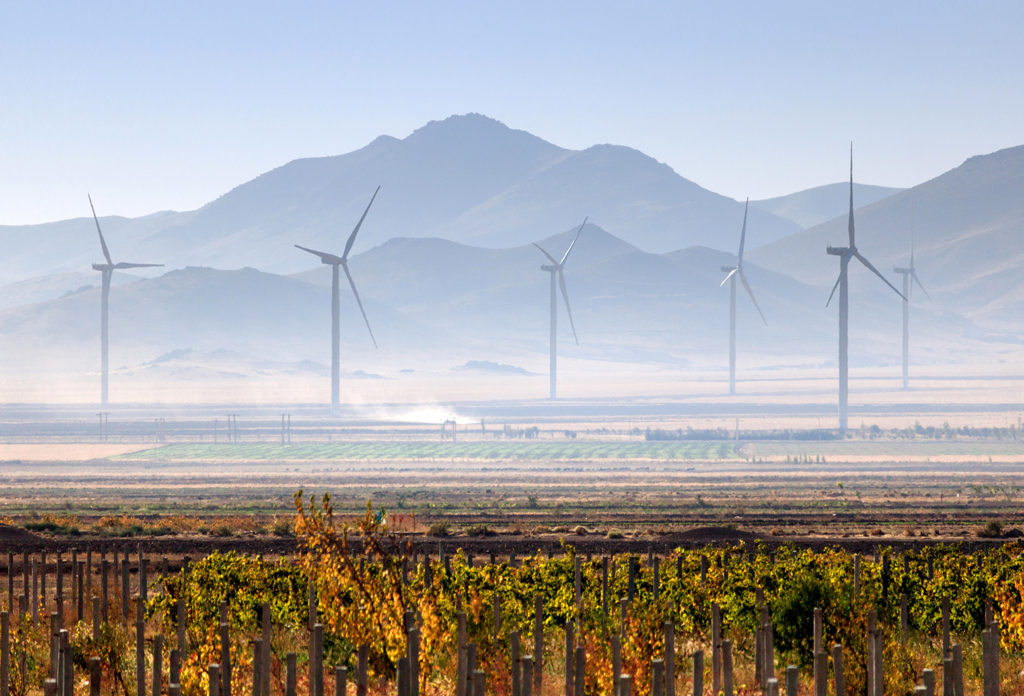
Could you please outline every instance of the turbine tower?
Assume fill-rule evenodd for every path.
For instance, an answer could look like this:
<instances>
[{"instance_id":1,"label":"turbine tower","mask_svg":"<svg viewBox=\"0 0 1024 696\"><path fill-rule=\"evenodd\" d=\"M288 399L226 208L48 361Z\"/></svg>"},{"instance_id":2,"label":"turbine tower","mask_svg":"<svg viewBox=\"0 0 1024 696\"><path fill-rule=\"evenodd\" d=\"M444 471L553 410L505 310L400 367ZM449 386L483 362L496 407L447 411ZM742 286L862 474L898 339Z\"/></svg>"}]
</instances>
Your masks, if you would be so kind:
<instances>
[{"instance_id":1,"label":"turbine tower","mask_svg":"<svg viewBox=\"0 0 1024 696\"><path fill-rule=\"evenodd\" d=\"M838 408L839 431L845 433L847 426L848 384L848 268L851 259L856 258L895 292L906 299L857 249L855 243L855 233L853 199L853 159L851 142L850 157L850 200L848 224L849 247L827 247L827 254L840 257L840 273L827 302L828 307L838 287L839 293L839 398Z\"/></svg>"},{"instance_id":2,"label":"turbine tower","mask_svg":"<svg viewBox=\"0 0 1024 696\"><path fill-rule=\"evenodd\" d=\"M742 268L749 198L745 205L744 215L739 248L737 265L733 267L727 266L720 267L722 271L728 274L719 286L724 286L726 282L730 282L730 336L729 359L729 395L735 395L736 335L736 279L739 278L751 300L767 327L767 322L754 296L751 288L743 273Z\"/></svg>"},{"instance_id":3,"label":"turbine tower","mask_svg":"<svg viewBox=\"0 0 1024 696\"><path fill-rule=\"evenodd\" d=\"M98 234L105 263L91 265L93 269L101 272L102 276L101 305L101 404L105 406L108 402L108 385L109 377L108 372L109 352L108 329L109 325L108 314L109 295L112 275L114 270L149 267L160 267L164 264L153 264L121 262L117 263L113 262L99 223L91 197L87 194Z\"/></svg>"},{"instance_id":4,"label":"turbine tower","mask_svg":"<svg viewBox=\"0 0 1024 696\"><path fill-rule=\"evenodd\" d=\"M894 272L902 276L902 389L908 389L909 354L909 299L911 295L912 285L911 281L916 282L918 286L930 301L930 296L917 275L914 260L914 249L913 240L911 240L910 255L910 267L900 267L894 268Z\"/></svg>"},{"instance_id":5,"label":"turbine tower","mask_svg":"<svg viewBox=\"0 0 1024 696\"><path fill-rule=\"evenodd\" d=\"M532 243L551 261L550 265L542 265L541 270L548 272L550 276L550 326L549 349L550 354L549 363L549 398L554 401L557 397L556 389L557 337L557 315L556 276L566 308L575 341L578 346L578 338L576 334L564 276L564 265L587 221L585 218L574 238L559 262L537 243Z\"/></svg>"},{"instance_id":6,"label":"turbine tower","mask_svg":"<svg viewBox=\"0 0 1024 696\"><path fill-rule=\"evenodd\" d=\"M375 349L377 344L347 263L348 256L361 226L380 188L378 186L364 212L349 237L341 256L315 250L295 244L296 247L320 258L322 263L332 266L332 352L331 375L331 413L336 414L339 408L340 394L340 285L339 267L343 269L350 285L363 317Z\"/></svg>"}]
</instances>

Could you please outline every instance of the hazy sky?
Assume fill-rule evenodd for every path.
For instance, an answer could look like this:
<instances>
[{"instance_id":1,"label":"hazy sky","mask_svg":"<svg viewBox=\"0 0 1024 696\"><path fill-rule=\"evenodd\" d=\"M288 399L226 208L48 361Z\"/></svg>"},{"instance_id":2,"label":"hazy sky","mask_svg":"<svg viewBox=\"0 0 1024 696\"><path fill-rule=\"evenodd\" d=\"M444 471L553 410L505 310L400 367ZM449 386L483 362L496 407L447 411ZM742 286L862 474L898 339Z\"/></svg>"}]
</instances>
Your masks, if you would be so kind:
<instances>
[{"instance_id":1,"label":"hazy sky","mask_svg":"<svg viewBox=\"0 0 1024 696\"><path fill-rule=\"evenodd\" d=\"M1024 143L1023 41L1024 5L1020 0L977 2L611 2L586 1L372 2L56 2L9 0L0 4L0 224L39 222L88 215L86 192L91 190L100 213L134 216L163 209L194 209L250 178L297 157L339 154L361 147L383 132L402 138L427 121L476 110L570 149L606 142L635 146L706 188L740 199L773 196L845 178L848 142L855 141L858 182L910 186L947 170L972 155Z\"/></svg>"}]
</instances>

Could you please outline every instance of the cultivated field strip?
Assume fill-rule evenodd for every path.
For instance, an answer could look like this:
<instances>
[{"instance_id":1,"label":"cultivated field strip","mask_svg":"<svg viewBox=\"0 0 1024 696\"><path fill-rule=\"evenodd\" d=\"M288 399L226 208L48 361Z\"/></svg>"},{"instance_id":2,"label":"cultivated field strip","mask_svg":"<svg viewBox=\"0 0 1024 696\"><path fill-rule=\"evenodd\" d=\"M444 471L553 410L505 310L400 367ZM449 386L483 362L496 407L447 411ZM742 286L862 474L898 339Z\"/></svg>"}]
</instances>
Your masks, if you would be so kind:
<instances>
[{"instance_id":1,"label":"cultivated field strip","mask_svg":"<svg viewBox=\"0 0 1024 696\"><path fill-rule=\"evenodd\" d=\"M314 443L287 445L251 443L231 444L177 444L121 455L114 458L123 461L213 461L217 460L258 461L455 460L507 460L511 461L572 460L677 460L700 461L730 459L742 459L733 442L714 442L580 441L567 440L542 442L490 441L448 442L370 442Z\"/></svg>"}]
</instances>

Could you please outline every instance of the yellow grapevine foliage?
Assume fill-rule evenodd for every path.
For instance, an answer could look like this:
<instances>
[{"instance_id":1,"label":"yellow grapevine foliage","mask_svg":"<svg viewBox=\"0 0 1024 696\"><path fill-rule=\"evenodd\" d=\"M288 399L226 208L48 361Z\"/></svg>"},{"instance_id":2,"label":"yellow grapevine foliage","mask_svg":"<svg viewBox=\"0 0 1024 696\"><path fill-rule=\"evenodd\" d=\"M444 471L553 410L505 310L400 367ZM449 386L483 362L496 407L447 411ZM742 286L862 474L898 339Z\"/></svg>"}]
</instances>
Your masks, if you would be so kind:
<instances>
[{"instance_id":1,"label":"yellow grapevine foliage","mask_svg":"<svg viewBox=\"0 0 1024 696\"><path fill-rule=\"evenodd\" d=\"M514 629L521 635L521 655L534 653L534 597L542 597L545 680L560 678L565 626L571 621L587 656L586 693L606 693L611 687L611 637L621 633L623 670L634 676L634 684L649 684L652 658L663 657L663 623L670 620L675 628L677 670L688 671L689 651L708 648L712 603L720 605L724 635L732 641L737 665L753 661L753 631L760 623L759 596L772 620L778 665L797 664L809 671L814 606L822 608L824 645L843 644L848 690L862 690L865 682L866 626L872 609L883 633L887 692L904 693L912 689L926 660L934 660L944 597L950 600L952 631L970 640L981 629L988 601L1001 625L1002 647L1013 654L1024 650L1024 557L1015 543L972 555L950 545L898 554L887 548L861 558L859 589L854 586L854 556L847 551L741 546L676 551L658 561L658 598L654 597L654 571L647 560L616 555L608 564L609 606L604 605L602 559L581 560L581 605L576 605L574 548L566 546L561 557L550 559L537 552L516 564L471 564L465 553L412 566L406 543L387 527L387 515L368 504L365 513L348 521L336 518L330 496L306 497L300 491L295 497L299 563L273 562L231 554L213 554L166 582L166 590L150 602L150 614L161 619L169 641L174 639L176 598L184 596L189 612L189 655L183 666L182 686L188 695L205 690L205 667L219 656L217 628L221 603L226 601L241 674L247 666L247 640L259 635L258 607L268 602L275 626L274 653L278 661L286 651L298 652L301 673L307 660L307 596L314 587L318 621L324 626L325 664L354 666L358 646L368 646L371 684L393 681L398 658L406 652L405 618L410 611L420 631L420 692L429 696L454 692L458 614L465 611L467 641L477 645L478 664L498 694L510 683L509 636ZM900 637L900 598L907 594L910 637ZM631 563L635 596L624 608L618 602L628 593ZM500 606L500 626L494 622L494 604ZM702 562L706 563L706 580L699 579Z\"/></svg>"}]
</instances>

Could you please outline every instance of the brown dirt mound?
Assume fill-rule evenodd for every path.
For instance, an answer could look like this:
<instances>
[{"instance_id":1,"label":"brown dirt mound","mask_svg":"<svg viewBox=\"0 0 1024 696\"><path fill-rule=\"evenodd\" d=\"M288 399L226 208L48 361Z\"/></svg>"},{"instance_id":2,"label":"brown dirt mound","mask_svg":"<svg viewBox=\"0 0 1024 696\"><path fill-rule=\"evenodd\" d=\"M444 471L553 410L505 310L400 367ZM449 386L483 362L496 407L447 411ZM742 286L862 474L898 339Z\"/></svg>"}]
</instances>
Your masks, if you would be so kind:
<instances>
[{"instance_id":1,"label":"brown dirt mound","mask_svg":"<svg viewBox=\"0 0 1024 696\"><path fill-rule=\"evenodd\" d=\"M0 524L0 548L13 545L19 546L40 544L43 540L38 536L21 528L3 524Z\"/></svg>"}]
</instances>

